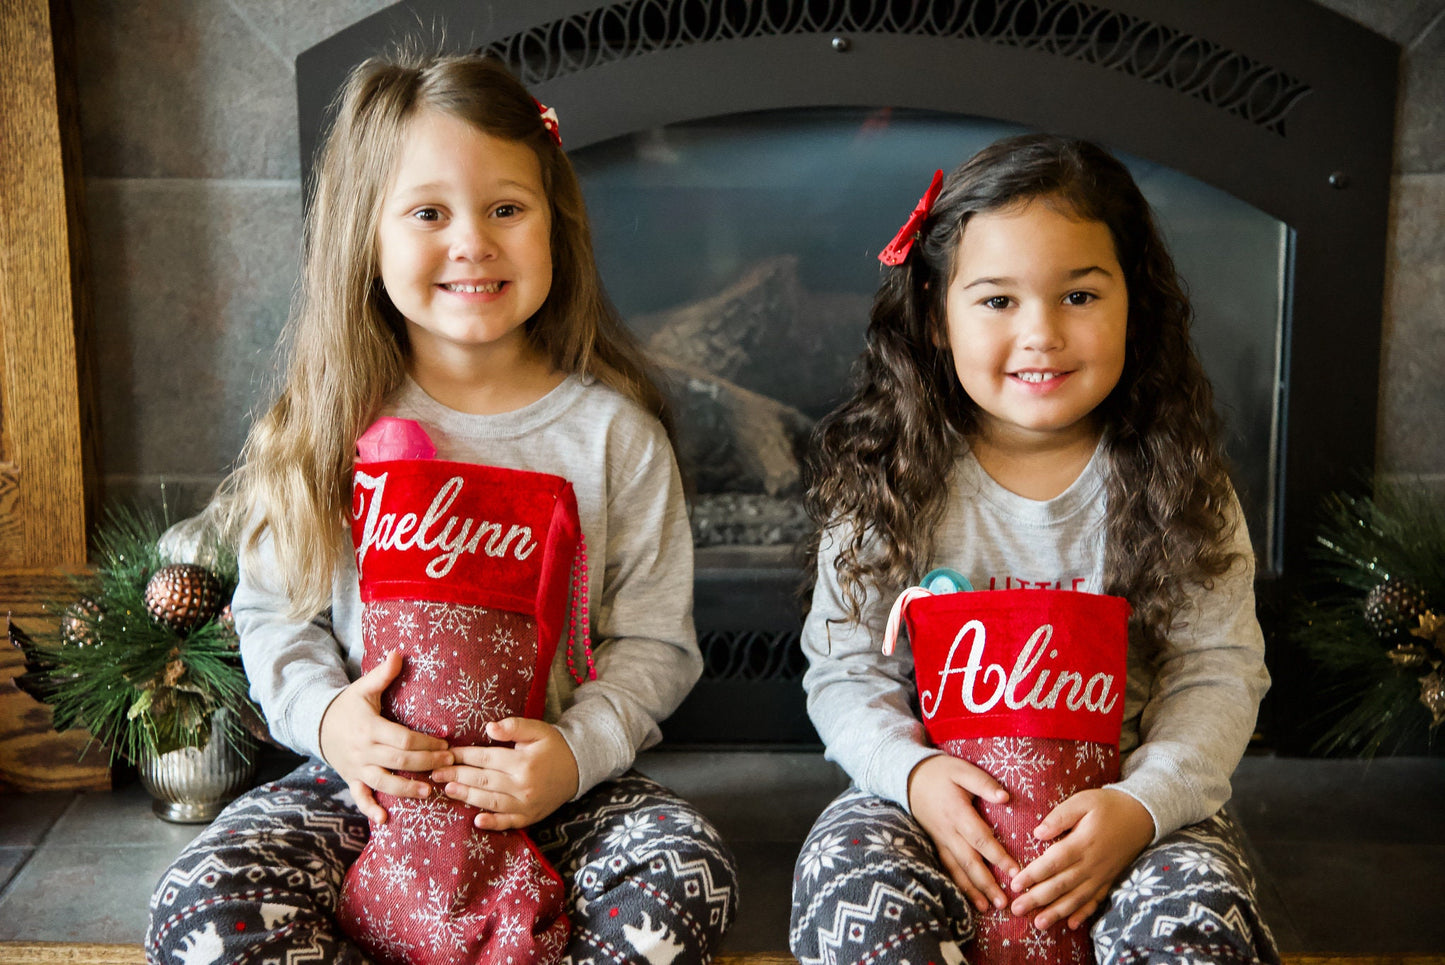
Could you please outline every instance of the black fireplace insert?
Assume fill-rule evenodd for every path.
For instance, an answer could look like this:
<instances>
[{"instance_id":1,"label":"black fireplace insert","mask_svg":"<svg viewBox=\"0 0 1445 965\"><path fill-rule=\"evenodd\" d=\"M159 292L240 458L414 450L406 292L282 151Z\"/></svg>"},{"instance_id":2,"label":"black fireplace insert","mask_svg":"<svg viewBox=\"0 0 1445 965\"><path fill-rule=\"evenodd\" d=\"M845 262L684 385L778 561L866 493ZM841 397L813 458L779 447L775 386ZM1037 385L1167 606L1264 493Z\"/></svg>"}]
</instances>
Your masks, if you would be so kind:
<instances>
[{"instance_id":1,"label":"black fireplace insert","mask_svg":"<svg viewBox=\"0 0 1445 965\"><path fill-rule=\"evenodd\" d=\"M949 168L998 135L1029 129L1093 138L1123 156L1157 210L1198 306L1197 342L1229 429L1228 447L1260 560L1260 607L1276 681L1261 724L1267 740L1285 752L1309 747L1307 664L1283 630L1282 613L1303 568L1323 494L1352 486L1373 464L1397 46L1308 0L714 0L476 2L423 0L395 4L303 52L296 61L303 175L347 69L400 38L420 36L454 50L487 50L506 60L538 97L556 109L589 203L604 280L628 321L662 362L678 419L678 453L698 492L692 508L698 555L695 614L708 668L694 695L663 727L670 742L788 744L816 741L803 709L795 542L806 529L798 498L797 453L813 421L843 394L850 360L859 352L881 248L938 167Z\"/></svg>"}]
</instances>

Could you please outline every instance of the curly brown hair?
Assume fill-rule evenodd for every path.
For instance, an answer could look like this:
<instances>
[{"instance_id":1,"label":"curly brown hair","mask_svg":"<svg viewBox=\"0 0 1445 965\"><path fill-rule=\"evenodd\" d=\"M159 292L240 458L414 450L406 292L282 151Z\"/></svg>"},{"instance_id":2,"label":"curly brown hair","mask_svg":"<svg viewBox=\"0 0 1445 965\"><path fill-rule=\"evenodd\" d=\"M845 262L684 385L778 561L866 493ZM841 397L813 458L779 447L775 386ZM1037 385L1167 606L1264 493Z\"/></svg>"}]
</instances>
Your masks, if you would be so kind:
<instances>
[{"instance_id":1,"label":"curly brown hair","mask_svg":"<svg viewBox=\"0 0 1445 965\"><path fill-rule=\"evenodd\" d=\"M1105 592L1129 599L1135 625L1150 647L1162 641L1191 583L1207 584L1236 562L1229 545L1232 493L1211 386L1191 345L1192 308L1147 203L1125 166L1103 148L1085 141L1031 133L1001 140L979 152L949 175L905 262L886 271L872 306L865 350L856 365L853 395L816 426L806 466L808 508L818 532L810 551L814 575L822 532L830 529L839 541L834 564L853 621L858 621L868 588L891 593L919 580L933 552L931 537L945 510L951 469L978 423L978 408L960 386L947 340L945 304L958 246L969 218L1042 198L1082 219L1104 223L1110 230L1129 293L1125 363L1119 382L1095 411L1102 426L1107 483Z\"/></svg>"}]
</instances>

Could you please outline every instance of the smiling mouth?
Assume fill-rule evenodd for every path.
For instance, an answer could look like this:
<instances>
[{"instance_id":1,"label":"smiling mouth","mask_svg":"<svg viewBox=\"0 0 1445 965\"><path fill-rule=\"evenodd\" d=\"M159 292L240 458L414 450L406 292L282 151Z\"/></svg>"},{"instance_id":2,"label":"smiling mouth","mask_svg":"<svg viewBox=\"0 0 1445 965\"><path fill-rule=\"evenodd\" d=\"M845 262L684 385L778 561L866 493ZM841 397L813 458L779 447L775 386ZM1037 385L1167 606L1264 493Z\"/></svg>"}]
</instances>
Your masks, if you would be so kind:
<instances>
[{"instance_id":1,"label":"smiling mouth","mask_svg":"<svg viewBox=\"0 0 1445 965\"><path fill-rule=\"evenodd\" d=\"M479 293L495 294L500 291L504 283L498 281L477 285L445 283L439 287L451 292L472 294Z\"/></svg>"},{"instance_id":2,"label":"smiling mouth","mask_svg":"<svg viewBox=\"0 0 1445 965\"><path fill-rule=\"evenodd\" d=\"M1035 384L1047 382L1061 377L1067 373L1059 372L1022 371L1014 373L1014 377L1022 381Z\"/></svg>"}]
</instances>

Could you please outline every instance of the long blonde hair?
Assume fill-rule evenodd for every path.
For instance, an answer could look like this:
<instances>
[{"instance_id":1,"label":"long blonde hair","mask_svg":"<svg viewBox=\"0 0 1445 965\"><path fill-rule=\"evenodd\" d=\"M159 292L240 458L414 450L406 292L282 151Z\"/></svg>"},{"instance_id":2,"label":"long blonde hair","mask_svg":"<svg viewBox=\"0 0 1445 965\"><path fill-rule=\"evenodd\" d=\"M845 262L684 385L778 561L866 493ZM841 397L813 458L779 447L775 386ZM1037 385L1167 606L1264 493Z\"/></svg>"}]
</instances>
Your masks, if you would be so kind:
<instances>
[{"instance_id":1,"label":"long blonde hair","mask_svg":"<svg viewBox=\"0 0 1445 965\"><path fill-rule=\"evenodd\" d=\"M275 547L277 588L289 598L292 617L305 618L329 606L332 575L345 545L341 533L349 514L355 440L404 380L409 349L405 323L380 284L376 238L379 214L410 120L423 111L438 111L464 120L490 136L528 145L538 157L551 212L552 284L546 300L524 328L533 345L560 371L591 374L665 420L665 406L645 357L604 293L595 262L583 197L570 162L548 133L533 98L498 60L474 54L431 56L404 53L369 59L353 70L340 94L335 119L315 166L312 201L306 217L299 291L279 347L285 372L280 393L265 415L253 425L237 470L221 485L222 510L233 534L244 534L250 548L267 531Z\"/></svg>"}]
</instances>

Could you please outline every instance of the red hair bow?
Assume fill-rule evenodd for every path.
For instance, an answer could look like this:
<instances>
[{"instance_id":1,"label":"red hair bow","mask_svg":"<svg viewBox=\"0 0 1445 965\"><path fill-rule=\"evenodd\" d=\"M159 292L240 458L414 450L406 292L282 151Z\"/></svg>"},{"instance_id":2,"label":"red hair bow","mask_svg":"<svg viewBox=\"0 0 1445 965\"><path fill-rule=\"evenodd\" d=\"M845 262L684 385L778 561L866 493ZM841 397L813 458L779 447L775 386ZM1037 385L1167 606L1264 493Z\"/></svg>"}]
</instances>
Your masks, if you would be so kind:
<instances>
[{"instance_id":1,"label":"red hair bow","mask_svg":"<svg viewBox=\"0 0 1445 965\"><path fill-rule=\"evenodd\" d=\"M552 141L558 148L562 147L558 117L555 109L546 106L534 98L534 102L541 117L544 125Z\"/></svg>"},{"instance_id":2,"label":"red hair bow","mask_svg":"<svg viewBox=\"0 0 1445 965\"><path fill-rule=\"evenodd\" d=\"M895 266L902 264L906 259L918 237L921 224L928 216L941 190L943 178L943 171L939 170L934 174L929 187L913 210L910 216L889 244L879 253L878 258L884 265Z\"/></svg>"}]
</instances>

